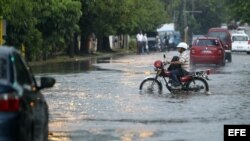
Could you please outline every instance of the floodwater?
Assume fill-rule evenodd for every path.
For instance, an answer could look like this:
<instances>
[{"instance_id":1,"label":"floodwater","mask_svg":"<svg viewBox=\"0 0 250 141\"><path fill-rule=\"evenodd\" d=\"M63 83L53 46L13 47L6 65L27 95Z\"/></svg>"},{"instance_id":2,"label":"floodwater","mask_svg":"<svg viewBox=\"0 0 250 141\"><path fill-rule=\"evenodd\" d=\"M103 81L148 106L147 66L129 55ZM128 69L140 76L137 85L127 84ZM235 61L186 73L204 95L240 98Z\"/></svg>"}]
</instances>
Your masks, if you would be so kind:
<instances>
[{"instance_id":1,"label":"floodwater","mask_svg":"<svg viewBox=\"0 0 250 141\"><path fill-rule=\"evenodd\" d=\"M140 82L153 71L153 62L156 60L162 60L163 53L153 53L148 55L132 55L126 56L105 58L97 60L90 60L86 62L78 61L67 63L53 64L46 66L37 66L32 68L35 73L39 76L45 75L54 77L57 81L56 85L51 89L44 90L43 92L49 105L50 116L49 117L49 140L52 141L202 141L223 141L224 131L224 125L229 124L250 124L250 95L249 91L250 79L250 55L243 53L233 53L233 59L232 63L226 63L225 67L209 65L199 65L195 67L196 70L203 69L212 69L209 82L211 95L187 94L170 94L168 90L164 89L163 93L158 95L146 94L140 94L139 89ZM176 54L175 52L164 53L169 57Z\"/></svg>"}]
</instances>

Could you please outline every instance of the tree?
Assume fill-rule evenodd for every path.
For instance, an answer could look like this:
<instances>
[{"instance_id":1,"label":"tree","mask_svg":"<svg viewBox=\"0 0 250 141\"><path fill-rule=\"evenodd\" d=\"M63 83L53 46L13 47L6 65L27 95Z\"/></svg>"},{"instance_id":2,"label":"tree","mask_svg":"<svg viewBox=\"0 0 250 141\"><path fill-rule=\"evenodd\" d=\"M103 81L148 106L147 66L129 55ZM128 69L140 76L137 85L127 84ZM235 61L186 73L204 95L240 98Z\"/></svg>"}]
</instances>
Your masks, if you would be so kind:
<instances>
[{"instance_id":1,"label":"tree","mask_svg":"<svg viewBox=\"0 0 250 141\"><path fill-rule=\"evenodd\" d=\"M212 27L217 27L221 25L221 23L225 22L229 19L226 18L229 17L225 3L226 0L219 0L221 1L213 0L201 0L203 1L193 0L192 2L187 0L175 0L174 2L173 0L171 5L177 10L173 13L175 13L177 29L181 31L183 36L184 34L185 25L184 21L186 16L186 23L189 28L189 35L196 34L206 34L208 29Z\"/></svg>"},{"instance_id":2,"label":"tree","mask_svg":"<svg viewBox=\"0 0 250 141\"><path fill-rule=\"evenodd\" d=\"M81 0L82 3L83 15L81 18L80 24L82 35L82 43L87 41L88 34L95 32L98 38L98 50L103 51L110 51L110 48L108 44L107 39L108 35L115 34L121 34L134 33L141 29L146 30L144 31L155 29L157 25L162 24L165 20L166 14L164 10L164 6L162 0L118 0L97 0L93 1L87 0ZM87 51L86 46L86 42L84 48L85 53Z\"/></svg>"},{"instance_id":3,"label":"tree","mask_svg":"<svg viewBox=\"0 0 250 141\"><path fill-rule=\"evenodd\" d=\"M10 1L6 0L2 0L0 10L7 22L7 36L6 41L8 45L13 45L19 48L24 45L26 48L26 58L30 61L34 59L40 59L42 55L45 59L49 56L51 56L55 53L66 50L70 51L73 43L73 38L74 33L79 32L79 28L78 24L81 14L81 3L73 0L39 0L35 1L27 0L14 0ZM75 53L71 52L71 56Z\"/></svg>"},{"instance_id":4,"label":"tree","mask_svg":"<svg viewBox=\"0 0 250 141\"><path fill-rule=\"evenodd\" d=\"M8 10L9 11L8 3L11 1L8 0L1 0L0 3L0 16L6 15L5 12L6 14Z\"/></svg>"},{"instance_id":5,"label":"tree","mask_svg":"<svg viewBox=\"0 0 250 141\"><path fill-rule=\"evenodd\" d=\"M41 31L44 41L43 46L44 46L42 50L45 55L52 52L58 52L65 51L66 48L68 52L71 57L74 55L73 43L74 33L79 32L79 28L78 24L81 14L81 3L76 1L68 0L44 0L36 3L37 9L36 13L38 16L37 15L38 21L37 28Z\"/></svg>"},{"instance_id":6,"label":"tree","mask_svg":"<svg viewBox=\"0 0 250 141\"><path fill-rule=\"evenodd\" d=\"M227 1L227 3L229 6L232 15L232 19L233 19L237 21L239 21L243 23L245 22L250 23L250 4L248 0L229 0L231 1Z\"/></svg>"},{"instance_id":7,"label":"tree","mask_svg":"<svg viewBox=\"0 0 250 141\"><path fill-rule=\"evenodd\" d=\"M33 3L28 0L13 0L5 5L7 9L3 11L3 15L6 20L8 24L7 29L7 33L6 44L14 46L20 49L20 48L23 44L26 48L26 57L27 59L31 59L38 55L39 51L39 47L42 40L41 37L40 32L34 27L37 23L37 21L35 17L34 18L32 13L34 8Z\"/></svg>"}]
</instances>

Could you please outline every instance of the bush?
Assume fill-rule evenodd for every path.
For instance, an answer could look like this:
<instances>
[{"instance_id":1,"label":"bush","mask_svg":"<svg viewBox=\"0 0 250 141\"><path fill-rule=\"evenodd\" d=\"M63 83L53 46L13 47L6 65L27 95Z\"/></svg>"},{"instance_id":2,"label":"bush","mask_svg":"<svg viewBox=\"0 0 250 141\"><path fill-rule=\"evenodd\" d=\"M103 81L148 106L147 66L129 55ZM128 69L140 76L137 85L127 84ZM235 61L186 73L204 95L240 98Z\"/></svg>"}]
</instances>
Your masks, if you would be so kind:
<instances>
[{"instance_id":1,"label":"bush","mask_svg":"<svg viewBox=\"0 0 250 141\"><path fill-rule=\"evenodd\" d=\"M138 51L137 50L137 44L135 39L131 39L129 43L129 50L133 51L134 52Z\"/></svg>"}]
</instances>

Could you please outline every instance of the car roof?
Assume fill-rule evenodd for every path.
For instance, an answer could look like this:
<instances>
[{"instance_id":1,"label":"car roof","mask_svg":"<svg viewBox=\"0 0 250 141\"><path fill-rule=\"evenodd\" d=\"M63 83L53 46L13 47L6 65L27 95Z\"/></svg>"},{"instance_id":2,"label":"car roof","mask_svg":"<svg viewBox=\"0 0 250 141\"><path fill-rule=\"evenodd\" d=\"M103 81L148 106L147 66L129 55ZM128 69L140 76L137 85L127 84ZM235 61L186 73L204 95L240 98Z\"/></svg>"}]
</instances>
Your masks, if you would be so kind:
<instances>
[{"instance_id":1,"label":"car roof","mask_svg":"<svg viewBox=\"0 0 250 141\"><path fill-rule=\"evenodd\" d=\"M13 54L13 52L19 53L18 52L18 50L11 46L0 46L0 56L7 56Z\"/></svg>"},{"instance_id":2,"label":"car roof","mask_svg":"<svg viewBox=\"0 0 250 141\"><path fill-rule=\"evenodd\" d=\"M247 34L243 33L233 33L232 36L249 36Z\"/></svg>"},{"instance_id":3,"label":"car roof","mask_svg":"<svg viewBox=\"0 0 250 141\"><path fill-rule=\"evenodd\" d=\"M215 37L200 37L196 38L196 40L200 39L205 40L215 40L215 39L219 40L219 38Z\"/></svg>"},{"instance_id":4,"label":"car roof","mask_svg":"<svg viewBox=\"0 0 250 141\"><path fill-rule=\"evenodd\" d=\"M225 28L213 27L215 28L211 28L207 31L228 31L229 33L229 30Z\"/></svg>"}]
</instances>

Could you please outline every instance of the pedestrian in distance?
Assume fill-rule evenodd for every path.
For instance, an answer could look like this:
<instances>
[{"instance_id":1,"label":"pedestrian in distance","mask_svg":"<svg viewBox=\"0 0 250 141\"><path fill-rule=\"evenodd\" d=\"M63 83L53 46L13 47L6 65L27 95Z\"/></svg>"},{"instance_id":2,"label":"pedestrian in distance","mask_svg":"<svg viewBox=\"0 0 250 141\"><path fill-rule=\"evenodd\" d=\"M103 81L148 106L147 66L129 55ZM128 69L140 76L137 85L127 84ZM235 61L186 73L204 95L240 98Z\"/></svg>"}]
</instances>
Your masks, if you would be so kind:
<instances>
[{"instance_id":1,"label":"pedestrian in distance","mask_svg":"<svg viewBox=\"0 0 250 141\"><path fill-rule=\"evenodd\" d=\"M137 54L140 54L144 52L142 52L143 44L143 35L141 30L136 36L137 46Z\"/></svg>"},{"instance_id":2,"label":"pedestrian in distance","mask_svg":"<svg viewBox=\"0 0 250 141\"><path fill-rule=\"evenodd\" d=\"M169 40L169 35L167 34L166 33L164 38L165 38L164 42L165 40L165 46L168 50L169 51L170 51Z\"/></svg>"},{"instance_id":3,"label":"pedestrian in distance","mask_svg":"<svg viewBox=\"0 0 250 141\"><path fill-rule=\"evenodd\" d=\"M161 51L161 41L159 35L157 35L155 39L156 40L156 44L158 51Z\"/></svg>"},{"instance_id":4,"label":"pedestrian in distance","mask_svg":"<svg viewBox=\"0 0 250 141\"><path fill-rule=\"evenodd\" d=\"M149 54L148 43L147 35L148 34L144 33L143 38L143 47L144 53L145 51L148 55Z\"/></svg>"}]
</instances>

